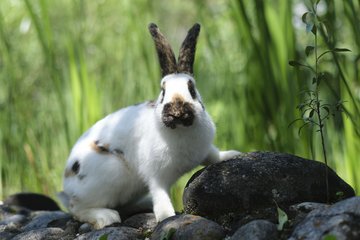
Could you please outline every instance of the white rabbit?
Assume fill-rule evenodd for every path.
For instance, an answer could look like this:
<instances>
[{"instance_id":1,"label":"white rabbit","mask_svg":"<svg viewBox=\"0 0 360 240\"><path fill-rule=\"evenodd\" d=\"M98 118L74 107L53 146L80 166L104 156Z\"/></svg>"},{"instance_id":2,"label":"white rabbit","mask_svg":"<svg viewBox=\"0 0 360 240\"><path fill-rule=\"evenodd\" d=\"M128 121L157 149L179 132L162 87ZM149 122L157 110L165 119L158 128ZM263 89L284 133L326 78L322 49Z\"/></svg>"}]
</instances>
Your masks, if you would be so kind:
<instances>
[{"instance_id":1,"label":"white rabbit","mask_svg":"<svg viewBox=\"0 0 360 240\"><path fill-rule=\"evenodd\" d=\"M197 38L200 31L200 24L195 24L189 31L180 50L178 64L170 45L155 24L150 24L149 29L156 46L163 77L161 81L161 93L156 101L151 101L121 109L99 121L80 138L72 149L65 169L63 186L64 190L59 196L68 209L78 220L91 223L96 229L120 221L119 213L112 209L136 201L146 194L150 194L156 219L160 221L175 214L169 195L169 189L176 180L186 172L201 164L209 164L228 159L233 157L240 152L234 151L219 152L212 144L215 132L215 126L205 109L199 93L195 87L195 81L193 77L193 65Z\"/></svg>"}]
</instances>

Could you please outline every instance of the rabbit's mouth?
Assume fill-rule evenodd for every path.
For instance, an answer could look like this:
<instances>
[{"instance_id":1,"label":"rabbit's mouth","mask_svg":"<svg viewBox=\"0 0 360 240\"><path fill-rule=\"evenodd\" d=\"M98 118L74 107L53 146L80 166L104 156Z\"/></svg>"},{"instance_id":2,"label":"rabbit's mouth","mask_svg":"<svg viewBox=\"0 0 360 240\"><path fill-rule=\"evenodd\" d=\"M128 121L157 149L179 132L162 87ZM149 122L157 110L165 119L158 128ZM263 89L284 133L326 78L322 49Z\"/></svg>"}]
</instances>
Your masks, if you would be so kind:
<instances>
[{"instance_id":1,"label":"rabbit's mouth","mask_svg":"<svg viewBox=\"0 0 360 240\"><path fill-rule=\"evenodd\" d=\"M175 129L177 125L184 125L182 126L188 127L192 125L195 117L193 108L191 103L184 102L180 102L176 101L178 102L172 102L165 104L162 113L162 120L166 127L170 127L171 129Z\"/></svg>"}]
</instances>

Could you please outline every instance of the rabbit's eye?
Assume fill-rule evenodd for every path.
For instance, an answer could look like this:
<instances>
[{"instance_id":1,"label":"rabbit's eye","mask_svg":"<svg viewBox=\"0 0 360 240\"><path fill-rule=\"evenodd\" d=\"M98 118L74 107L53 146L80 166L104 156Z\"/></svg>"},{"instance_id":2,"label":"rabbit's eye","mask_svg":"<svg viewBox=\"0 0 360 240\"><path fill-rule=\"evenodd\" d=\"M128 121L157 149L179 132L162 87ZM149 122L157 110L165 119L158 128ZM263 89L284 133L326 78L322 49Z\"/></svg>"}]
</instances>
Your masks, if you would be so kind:
<instances>
[{"instance_id":1,"label":"rabbit's eye","mask_svg":"<svg viewBox=\"0 0 360 240\"><path fill-rule=\"evenodd\" d=\"M75 161L73 165L72 164L72 168L71 168L74 173L77 174L78 174L80 167L80 165L78 161Z\"/></svg>"},{"instance_id":2,"label":"rabbit's eye","mask_svg":"<svg viewBox=\"0 0 360 240\"><path fill-rule=\"evenodd\" d=\"M188 82L188 89L190 93L190 94L194 100L195 98L196 100L196 93L194 84L190 79Z\"/></svg>"}]
</instances>

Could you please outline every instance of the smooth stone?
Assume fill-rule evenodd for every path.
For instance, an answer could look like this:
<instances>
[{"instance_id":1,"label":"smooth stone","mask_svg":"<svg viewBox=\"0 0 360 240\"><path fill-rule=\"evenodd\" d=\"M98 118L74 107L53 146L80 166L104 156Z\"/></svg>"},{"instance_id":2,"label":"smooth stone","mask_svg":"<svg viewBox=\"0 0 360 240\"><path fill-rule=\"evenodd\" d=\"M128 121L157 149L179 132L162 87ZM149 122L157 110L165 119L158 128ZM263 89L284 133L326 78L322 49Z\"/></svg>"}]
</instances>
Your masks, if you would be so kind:
<instances>
[{"instance_id":1,"label":"smooth stone","mask_svg":"<svg viewBox=\"0 0 360 240\"><path fill-rule=\"evenodd\" d=\"M211 240L224 239L225 235L224 229L221 226L214 222L205 218L199 216L191 215L185 214L187 215L179 215L168 218L161 222L155 229L151 236L151 239L156 240L160 239L183 240Z\"/></svg>"},{"instance_id":2,"label":"smooth stone","mask_svg":"<svg viewBox=\"0 0 360 240\"><path fill-rule=\"evenodd\" d=\"M97 230L83 234L77 237L76 240L98 240L102 237L108 237L105 239L110 240L130 240L135 239L133 240L140 239L144 239L144 238L138 230L133 228L127 227L106 227L106 228L99 230Z\"/></svg>"},{"instance_id":3,"label":"smooth stone","mask_svg":"<svg viewBox=\"0 0 360 240\"><path fill-rule=\"evenodd\" d=\"M62 220L67 222L68 220L72 219L71 215L67 213L59 211L41 211L37 212L34 212L33 215L34 216L32 220L22 228L22 232L23 230L24 232L36 229L50 227L52 222L53 223L57 221Z\"/></svg>"},{"instance_id":4,"label":"smooth stone","mask_svg":"<svg viewBox=\"0 0 360 240\"><path fill-rule=\"evenodd\" d=\"M24 232L15 236L12 240L54 240L61 239L61 236L65 233L63 232L65 231L60 228L40 228L42 229L37 229Z\"/></svg>"},{"instance_id":5,"label":"smooth stone","mask_svg":"<svg viewBox=\"0 0 360 240\"><path fill-rule=\"evenodd\" d=\"M327 236L334 236L338 240L346 239L347 240L355 240L360 239L360 197L354 197L344 200L326 208L319 208L312 211L307 215L303 221L296 226L289 240L296 240L300 239L302 240L323 239Z\"/></svg>"},{"instance_id":6,"label":"smooth stone","mask_svg":"<svg viewBox=\"0 0 360 240\"><path fill-rule=\"evenodd\" d=\"M278 234L277 227L274 223L264 220L255 220L246 224L241 227L231 236L230 240L274 240L278 239Z\"/></svg>"}]
</instances>

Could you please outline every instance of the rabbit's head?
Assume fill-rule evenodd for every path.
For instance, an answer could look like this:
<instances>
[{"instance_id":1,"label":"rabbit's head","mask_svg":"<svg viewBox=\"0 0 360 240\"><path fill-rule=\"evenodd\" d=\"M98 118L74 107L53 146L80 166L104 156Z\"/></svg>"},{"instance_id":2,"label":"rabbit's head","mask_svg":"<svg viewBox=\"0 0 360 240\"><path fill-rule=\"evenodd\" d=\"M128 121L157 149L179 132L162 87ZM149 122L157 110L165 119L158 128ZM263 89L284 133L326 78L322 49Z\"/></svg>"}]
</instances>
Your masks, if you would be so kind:
<instances>
[{"instance_id":1,"label":"rabbit's head","mask_svg":"<svg viewBox=\"0 0 360 240\"><path fill-rule=\"evenodd\" d=\"M195 86L195 80L193 77L193 66L196 47L197 38L200 31L200 25L196 24L191 28L182 44L177 63L174 54L169 43L159 30L155 24L149 24L149 30L155 43L155 45L158 55L162 73L161 88L161 92L156 102L155 106L157 114L165 126L174 129L179 126L187 127L192 126L195 121L205 113L204 105L202 104L201 97Z\"/></svg>"}]
</instances>

